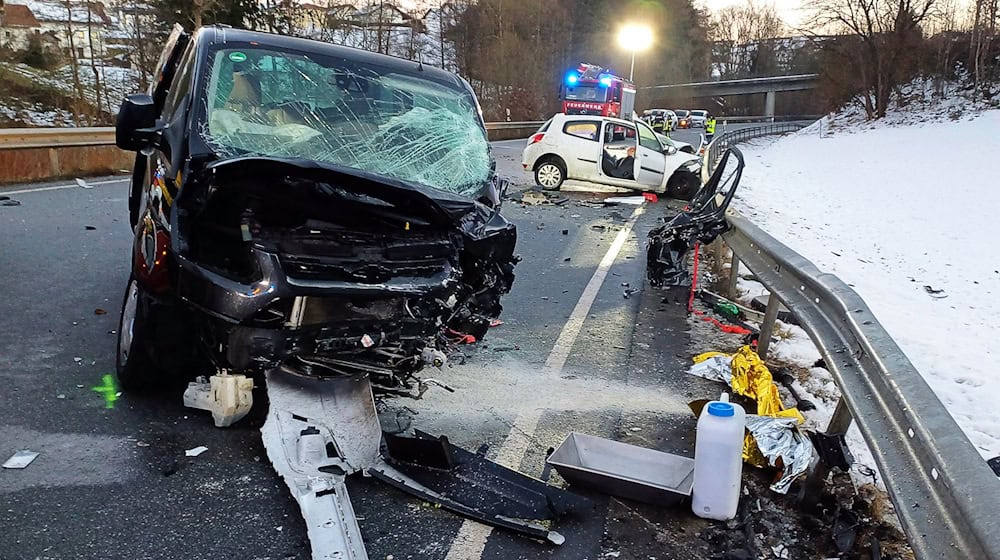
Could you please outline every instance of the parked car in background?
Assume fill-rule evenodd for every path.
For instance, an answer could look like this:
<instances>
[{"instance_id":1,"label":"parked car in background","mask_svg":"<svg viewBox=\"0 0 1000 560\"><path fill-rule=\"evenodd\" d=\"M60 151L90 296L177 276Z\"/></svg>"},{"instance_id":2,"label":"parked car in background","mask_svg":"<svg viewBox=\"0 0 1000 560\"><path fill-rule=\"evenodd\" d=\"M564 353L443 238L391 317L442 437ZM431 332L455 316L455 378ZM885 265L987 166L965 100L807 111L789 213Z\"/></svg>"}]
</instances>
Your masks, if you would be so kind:
<instances>
[{"instance_id":1,"label":"parked car in background","mask_svg":"<svg viewBox=\"0 0 1000 560\"><path fill-rule=\"evenodd\" d=\"M641 120L633 122L615 118L595 116L567 115L559 113L555 115L530 137L522 155L522 164L525 170L532 171L537 184L547 190L558 190L566 181L613 186L650 192L664 193L673 198L690 199L700 186L701 159L687 150L695 151L690 145L672 141L654 132L650 126Z\"/></svg>"},{"instance_id":2,"label":"parked car in background","mask_svg":"<svg viewBox=\"0 0 1000 560\"><path fill-rule=\"evenodd\" d=\"M708 116L708 111L704 110L692 110L689 115L690 127L694 128L695 127L704 128L706 124Z\"/></svg>"},{"instance_id":3,"label":"parked car in background","mask_svg":"<svg viewBox=\"0 0 1000 560\"><path fill-rule=\"evenodd\" d=\"M677 128L685 129L690 127L690 112L686 110L674 110L678 120Z\"/></svg>"}]
</instances>

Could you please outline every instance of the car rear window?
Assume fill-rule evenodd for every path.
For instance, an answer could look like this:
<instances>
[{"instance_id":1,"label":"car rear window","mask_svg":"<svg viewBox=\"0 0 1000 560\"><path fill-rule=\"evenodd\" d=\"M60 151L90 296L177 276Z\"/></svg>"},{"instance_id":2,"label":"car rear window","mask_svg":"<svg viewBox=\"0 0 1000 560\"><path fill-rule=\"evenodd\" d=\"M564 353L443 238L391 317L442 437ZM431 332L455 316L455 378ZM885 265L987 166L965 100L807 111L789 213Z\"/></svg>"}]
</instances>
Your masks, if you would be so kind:
<instances>
[{"instance_id":1,"label":"car rear window","mask_svg":"<svg viewBox=\"0 0 1000 560\"><path fill-rule=\"evenodd\" d=\"M599 134L598 135L599 128L598 123L593 121L570 121L565 124L563 128L563 132L569 135L589 140L597 141Z\"/></svg>"}]
</instances>

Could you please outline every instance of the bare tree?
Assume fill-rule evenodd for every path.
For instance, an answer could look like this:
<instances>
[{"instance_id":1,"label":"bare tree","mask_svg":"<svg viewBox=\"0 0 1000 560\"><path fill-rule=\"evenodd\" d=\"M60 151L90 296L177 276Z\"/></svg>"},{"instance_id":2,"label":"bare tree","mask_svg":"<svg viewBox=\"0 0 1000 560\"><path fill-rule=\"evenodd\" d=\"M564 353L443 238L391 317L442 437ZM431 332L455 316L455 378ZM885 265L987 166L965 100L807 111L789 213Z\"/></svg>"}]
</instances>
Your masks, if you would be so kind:
<instances>
[{"instance_id":1,"label":"bare tree","mask_svg":"<svg viewBox=\"0 0 1000 560\"><path fill-rule=\"evenodd\" d=\"M101 72L98 67L98 61L99 53L94 41L94 29L93 6L91 0L86 0L87 16L87 26L88 44L90 52L90 66L94 77L95 97L95 105L98 115L103 111L103 108L106 103L105 96L102 85L103 82Z\"/></svg>"},{"instance_id":2,"label":"bare tree","mask_svg":"<svg viewBox=\"0 0 1000 560\"><path fill-rule=\"evenodd\" d=\"M710 35L713 42L713 63L723 79L755 77L761 74L773 72L776 62L774 40L785 32L785 26L773 4L765 4L747 0L744 4L728 6L717 12L711 22Z\"/></svg>"},{"instance_id":3,"label":"bare tree","mask_svg":"<svg viewBox=\"0 0 1000 560\"><path fill-rule=\"evenodd\" d=\"M78 127L83 123L81 111L85 102L84 93L80 78L75 39L75 32L73 28L73 8L71 0L65 0L64 4L66 9L66 30L69 44L71 68L72 72L74 91L74 100L73 107L74 121Z\"/></svg>"},{"instance_id":4,"label":"bare tree","mask_svg":"<svg viewBox=\"0 0 1000 560\"><path fill-rule=\"evenodd\" d=\"M972 6L973 14L973 24L970 37L969 67L972 74L974 86L979 89L989 90L981 86L992 84L996 71L997 63L990 60L997 37L998 0L975 0Z\"/></svg>"},{"instance_id":5,"label":"bare tree","mask_svg":"<svg viewBox=\"0 0 1000 560\"><path fill-rule=\"evenodd\" d=\"M834 49L841 65L854 69L855 80L854 89L869 119L884 118L892 94L902 82L912 77L918 62L919 50L924 46L921 24L928 19L936 0L811 0L808 5L814 14L809 23L812 29L825 30L852 36L857 41L834 41L827 43Z\"/></svg>"}]
</instances>

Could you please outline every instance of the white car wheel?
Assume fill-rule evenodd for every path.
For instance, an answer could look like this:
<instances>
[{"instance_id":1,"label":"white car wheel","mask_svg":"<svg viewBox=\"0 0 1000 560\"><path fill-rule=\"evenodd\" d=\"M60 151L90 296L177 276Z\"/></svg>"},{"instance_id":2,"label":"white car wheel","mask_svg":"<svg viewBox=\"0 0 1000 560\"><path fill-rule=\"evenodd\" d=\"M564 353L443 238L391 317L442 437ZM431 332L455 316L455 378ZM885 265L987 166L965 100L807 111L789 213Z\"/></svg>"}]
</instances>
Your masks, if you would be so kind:
<instances>
[{"instance_id":1,"label":"white car wheel","mask_svg":"<svg viewBox=\"0 0 1000 560\"><path fill-rule=\"evenodd\" d=\"M535 172L536 183L546 190L557 190L564 180L564 173L561 167L553 161L547 161L539 166Z\"/></svg>"}]
</instances>

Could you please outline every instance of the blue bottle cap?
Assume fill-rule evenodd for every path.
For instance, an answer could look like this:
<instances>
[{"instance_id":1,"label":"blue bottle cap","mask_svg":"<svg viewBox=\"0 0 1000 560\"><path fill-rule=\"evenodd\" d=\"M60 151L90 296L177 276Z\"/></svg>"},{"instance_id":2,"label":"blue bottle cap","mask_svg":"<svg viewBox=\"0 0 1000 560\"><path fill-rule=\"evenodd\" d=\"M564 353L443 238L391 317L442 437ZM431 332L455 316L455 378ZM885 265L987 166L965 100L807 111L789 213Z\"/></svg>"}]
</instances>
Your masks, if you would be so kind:
<instances>
[{"instance_id":1,"label":"blue bottle cap","mask_svg":"<svg viewBox=\"0 0 1000 560\"><path fill-rule=\"evenodd\" d=\"M710 415L722 417L731 417L735 415L735 410L732 404L725 402L712 402L708 404L708 412Z\"/></svg>"}]
</instances>

